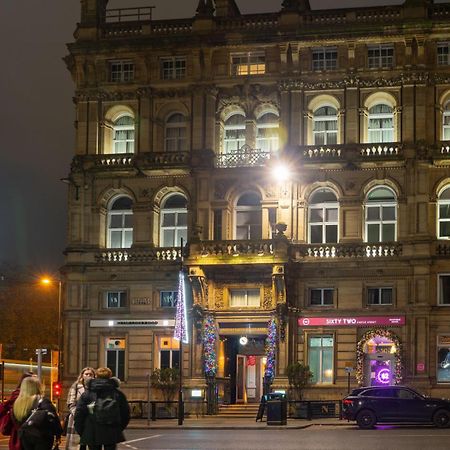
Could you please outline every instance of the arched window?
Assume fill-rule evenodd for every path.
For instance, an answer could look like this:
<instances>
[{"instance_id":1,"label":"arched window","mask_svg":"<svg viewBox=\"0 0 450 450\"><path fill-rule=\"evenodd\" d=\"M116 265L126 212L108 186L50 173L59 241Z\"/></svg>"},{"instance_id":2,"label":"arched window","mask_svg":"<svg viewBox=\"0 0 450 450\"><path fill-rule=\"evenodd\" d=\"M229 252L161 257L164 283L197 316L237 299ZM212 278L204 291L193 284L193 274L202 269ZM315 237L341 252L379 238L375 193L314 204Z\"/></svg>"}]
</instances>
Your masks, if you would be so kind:
<instances>
[{"instance_id":1,"label":"arched window","mask_svg":"<svg viewBox=\"0 0 450 450\"><path fill-rule=\"evenodd\" d=\"M186 136L187 126L185 117L180 113L176 113L169 116L166 121L165 128L165 151L186 151L187 145Z\"/></svg>"},{"instance_id":2,"label":"arched window","mask_svg":"<svg viewBox=\"0 0 450 450\"><path fill-rule=\"evenodd\" d=\"M338 204L336 196L333 191L327 188L322 188L317 190L311 195L309 203L309 242L313 244L318 243L338 243Z\"/></svg>"},{"instance_id":3,"label":"arched window","mask_svg":"<svg viewBox=\"0 0 450 450\"><path fill-rule=\"evenodd\" d=\"M379 242L389 242L396 241L397 237L397 201L394 193L390 188L383 186L372 189L367 196L365 206L365 234L366 242L372 243Z\"/></svg>"},{"instance_id":4,"label":"arched window","mask_svg":"<svg viewBox=\"0 0 450 450\"><path fill-rule=\"evenodd\" d=\"M279 125L278 123L279 119L277 115L273 113L266 113L257 119L257 130L256 147L264 152L273 152L279 149L278 133L278 129Z\"/></svg>"},{"instance_id":5,"label":"arched window","mask_svg":"<svg viewBox=\"0 0 450 450\"><path fill-rule=\"evenodd\" d=\"M313 137L315 145L322 145L337 144L337 132L338 124L337 111L334 107L328 106L323 106L314 111L313 119Z\"/></svg>"},{"instance_id":6,"label":"arched window","mask_svg":"<svg viewBox=\"0 0 450 450\"><path fill-rule=\"evenodd\" d=\"M443 123L442 128L443 126L442 133L442 140L446 141L450 141L450 102L447 102L444 108L442 122Z\"/></svg>"},{"instance_id":7,"label":"arched window","mask_svg":"<svg viewBox=\"0 0 450 450\"><path fill-rule=\"evenodd\" d=\"M227 154L231 153L236 152L245 144L245 116L238 113L231 116L225 121L224 128L224 142L223 151Z\"/></svg>"},{"instance_id":8,"label":"arched window","mask_svg":"<svg viewBox=\"0 0 450 450\"><path fill-rule=\"evenodd\" d=\"M182 194L174 194L167 197L164 201L161 210L160 233L160 243L161 247L179 247L181 242L181 237L185 243L187 240L187 200Z\"/></svg>"},{"instance_id":9,"label":"arched window","mask_svg":"<svg viewBox=\"0 0 450 450\"><path fill-rule=\"evenodd\" d=\"M241 194L236 206L236 239L239 240L262 239L262 218L261 199L259 194L252 192Z\"/></svg>"},{"instance_id":10,"label":"arched window","mask_svg":"<svg viewBox=\"0 0 450 450\"><path fill-rule=\"evenodd\" d=\"M135 126L133 117L129 115L121 115L113 124L113 153L117 154L124 153L134 153L135 130Z\"/></svg>"},{"instance_id":11,"label":"arched window","mask_svg":"<svg viewBox=\"0 0 450 450\"><path fill-rule=\"evenodd\" d=\"M450 186L447 186L440 194L438 200L438 238L443 239L450 239Z\"/></svg>"},{"instance_id":12,"label":"arched window","mask_svg":"<svg viewBox=\"0 0 450 450\"><path fill-rule=\"evenodd\" d=\"M107 244L108 248L130 248L133 241L133 223L132 200L128 197L123 196L114 200L110 205L108 212L108 229Z\"/></svg>"},{"instance_id":13,"label":"arched window","mask_svg":"<svg viewBox=\"0 0 450 450\"><path fill-rule=\"evenodd\" d=\"M394 112L392 107L387 104L380 103L369 108L368 127L368 143L378 143L393 142L394 138Z\"/></svg>"}]
</instances>

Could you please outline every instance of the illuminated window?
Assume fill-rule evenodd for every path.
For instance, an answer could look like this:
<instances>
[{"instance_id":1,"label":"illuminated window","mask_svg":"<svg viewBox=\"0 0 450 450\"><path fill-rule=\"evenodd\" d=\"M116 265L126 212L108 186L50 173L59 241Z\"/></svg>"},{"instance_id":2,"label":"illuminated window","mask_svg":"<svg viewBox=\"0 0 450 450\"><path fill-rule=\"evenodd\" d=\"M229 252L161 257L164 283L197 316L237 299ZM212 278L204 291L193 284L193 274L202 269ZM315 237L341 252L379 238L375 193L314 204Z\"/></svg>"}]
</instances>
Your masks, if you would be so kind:
<instances>
[{"instance_id":1,"label":"illuminated window","mask_svg":"<svg viewBox=\"0 0 450 450\"><path fill-rule=\"evenodd\" d=\"M368 127L368 143L377 143L392 142L394 139L394 112L392 107L386 104L378 104L369 108Z\"/></svg>"},{"instance_id":2,"label":"illuminated window","mask_svg":"<svg viewBox=\"0 0 450 450\"><path fill-rule=\"evenodd\" d=\"M112 371L113 375L123 381L125 378L125 352L126 346L125 339L112 337L106 339L106 366Z\"/></svg>"},{"instance_id":3,"label":"illuminated window","mask_svg":"<svg viewBox=\"0 0 450 450\"><path fill-rule=\"evenodd\" d=\"M438 304L442 306L449 306L450 304L450 275L448 274L442 274L438 276L439 284L439 293Z\"/></svg>"},{"instance_id":4,"label":"illuminated window","mask_svg":"<svg viewBox=\"0 0 450 450\"><path fill-rule=\"evenodd\" d=\"M367 288L367 305L393 305L393 291L392 287L378 287L376 288Z\"/></svg>"},{"instance_id":5,"label":"illuminated window","mask_svg":"<svg viewBox=\"0 0 450 450\"><path fill-rule=\"evenodd\" d=\"M127 306L127 292L125 291L110 291L106 292L106 307L109 308L123 308Z\"/></svg>"},{"instance_id":6,"label":"illuminated window","mask_svg":"<svg viewBox=\"0 0 450 450\"><path fill-rule=\"evenodd\" d=\"M330 189L323 188L317 190L311 195L309 207L309 242L313 244L318 243L338 243L338 204L336 196Z\"/></svg>"},{"instance_id":7,"label":"illuminated window","mask_svg":"<svg viewBox=\"0 0 450 450\"><path fill-rule=\"evenodd\" d=\"M160 242L161 247L179 247L181 243L181 238L185 242L187 242L187 200L182 194L175 194L168 197L164 202L161 211Z\"/></svg>"},{"instance_id":8,"label":"illuminated window","mask_svg":"<svg viewBox=\"0 0 450 450\"><path fill-rule=\"evenodd\" d=\"M132 200L128 197L120 197L113 201L108 212L108 240L107 244L108 248L130 248L133 241L133 223Z\"/></svg>"},{"instance_id":9,"label":"illuminated window","mask_svg":"<svg viewBox=\"0 0 450 450\"><path fill-rule=\"evenodd\" d=\"M161 78L166 80L173 79L181 79L186 77L186 57L168 57L160 59Z\"/></svg>"},{"instance_id":10,"label":"illuminated window","mask_svg":"<svg viewBox=\"0 0 450 450\"><path fill-rule=\"evenodd\" d=\"M113 125L114 134L113 139L113 153L117 154L124 153L134 153L135 129L134 119L129 115L123 115L116 120Z\"/></svg>"},{"instance_id":11,"label":"illuminated window","mask_svg":"<svg viewBox=\"0 0 450 450\"><path fill-rule=\"evenodd\" d=\"M394 64L394 49L393 45L372 45L368 47L368 68L392 68Z\"/></svg>"},{"instance_id":12,"label":"illuminated window","mask_svg":"<svg viewBox=\"0 0 450 450\"><path fill-rule=\"evenodd\" d=\"M228 154L238 152L245 143L245 116L241 114L234 114L225 121L224 126L224 153Z\"/></svg>"},{"instance_id":13,"label":"illuminated window","mask_svg":"<svg viewBox=\"0 0 450 450\"><path fill-rule=\"evenodd\" d=\"M157 350L158 360L156 363L159 369L175 368L179 368L180 361L179 342L171 337L158 337L157 344L158 348Z\"/></svg>"},{"instance_id":14,"label":"illuminated window","mask_svg":"<svg viewBox=\"0 0 450 450\"><path fill-rule=\"evenodd\" d=\"M278 134L279 120L278 116L273 113L265 113L257 119L257 128L256 147L260 150L264 152L273 152L278 150L279 146Z\"/></svg>"},{"instance_id":15,"label":"illuminated window","mask_svg":"<svg viewBox=\"0 0 450 450\"><path fill-rule=\"evenodd\" d=\"M450 239L450 187L447 186L440 194L438 198L437 206L438 210L437 212L438 218L438 239Z\"/></svg>"},{"instance_id":16,"label":"illuminated window","mask_svg":"<svg viewBox=\"0 0 450 450\"><path fill-rule=\"evenodd\" d=\"M328 145L337 143L337 131L338 125L337 110L330 106L323 106L314 111L313 122L313 129L314 145Z\"/></svg>"},{"instance_id":17,"label":"illuminated window","mask_svg":"<svg viewBox=\"0 0 450 450\"><path fill-rule=\"evenodd\" d=\"M372 243L381 242L392 242L397 240L397 204L396 197L392 190L386 187L376 187L368 193L365 205L365 210L366 242Z\"/></svg>"},{"instance_id":18,"label":"illuminated window","mask_svg":"<svg viewBox=\"0 0 450 450\"><path fill-rule=\"evenodd\" d=\"M186 121L185 117L181 113L176 113L169 116L166 122L165 127L165 151L186 151L186 134L187 130Z\"/></svg>"},{"instance_id":19,"label":"illuminated window","mask_svg":"<svg viewBox=\"0 0 450 450\"><path fill-rule=\"evenodd\" d=\"M446 141L450 141L450 102L447 102L444 108L443 114L442 117L442 140Z\"/></svg>"},{"instance_id":20,"label":"illuminated window","mask_svg":"<svg viewBox=\"0 0 450 450\"><path fill-rule=\"evenodd\" d=\"M334 367L333 363L334 351L334 338L330 335L316 335L308 337L308 365L313 375L312 380L312 384L332 384L334 376Z\"/></svg>"},{"instance_id":21,"label":"illuminated window","mask_svg":"<svg viewBox=\"0 0 450 450\"><path fill-rule=\"evenodd\" d=\"M129 60L118 60L116 61L109 61L109 78L111 82L118 82L116 83L134 81L134 63Z\"/></svg>"},{"instance_id":22,"label":"illuminated window","mask_svg":"<svg viewBox=\"0 0 450 450\"><path fill-rule=\"evenodd\" d=\"M319 70L333 70L337 68L337 49L334 47L324 47L320 48L316 48L312 50L312 70L316 71Z\"/></svg>"},{"instance_id":23,"label":"illuminated window","mask_svg":"<svg viewBox=\"0 0 450 450\"><path fill-rule=\"evenodd\" d=\"M230 307L260 307L260 289L230 289Z\"/></svg>"},{"instance_id":24,"label":"illuminated window","mask_svg":"<svg viewBox=\"0 0 450 450\"><path fill-rule=\"evenodd\" d=\"M448 42L439 42L437 46L437 61L438 65L450 65L450 43Z\"/></svg>"},{"instance_id":25,"label":"illuminated window","mask_svg":"<svg viewBox=\"0 0 450 450\"><path fill-rule=\"evenodd\" d=\"M266 70L265 61L265 54L260 52L249 52L247 53L243 53L235 54L231 55L231 74L240 76L245 75L251 75L264 74Z\"/></svg>"},{"instance_id":26,"label":"illuminated window","mask_svg":"<svg viewBox=\"0 0 450 450\"><path fill-rule=\"evenodd\" d=\"M178 295L178 291L161 291L160 294L160 307L165 308L175 308L177 303Z\"/></svg>"},{"instance_id":27,"label":"illuminated window","mask_svg":"<svg viewBox=\"0 0 450 450\"><path fill-rule=\"evenodd\" d=\"M239 240L262 239L262 217L261 200L259 195L255 193L245 193L239 197L236 207L236 239Z\"/></svg>"},{"instance_id":28,"label":"illuminated window","mask_svg":"<svg viewBox=\"0 0 450 450\"><path fill-rule=\"evenodd\" d=\"M333 288L311 288L309 291L309 295L310 297L309 302L310 306L330 306L334 304L334 292L335 292Z\"/></svg>"}]
</instances>

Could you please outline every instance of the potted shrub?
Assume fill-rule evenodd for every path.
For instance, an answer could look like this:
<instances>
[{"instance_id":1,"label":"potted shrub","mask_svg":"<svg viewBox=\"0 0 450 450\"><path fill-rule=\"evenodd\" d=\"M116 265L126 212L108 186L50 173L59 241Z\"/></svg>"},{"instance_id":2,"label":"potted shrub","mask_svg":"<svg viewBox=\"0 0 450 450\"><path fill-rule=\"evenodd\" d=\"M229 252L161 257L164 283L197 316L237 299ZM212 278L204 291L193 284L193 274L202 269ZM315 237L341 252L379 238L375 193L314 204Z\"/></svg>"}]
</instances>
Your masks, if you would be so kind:
<instances>
[{"instance_id":1,"label":"potted shrub","mask_svg":"<svg viewBox=\"0 0 450 450\"><path fill-rule=\"evenodd\" d=\"M302 391L310 382L313 375L308 365L305 365L299 361L288 365L286 369L286 375L287 373L290 388L289 391L291 400L299 402L302 398ZM300 403L294 403L294 407L292 413L293 417L298 418L307 418L307 405Z\"/></svg>"},{"instance_id":2,"label":"potted shrub","mask_svg":"<svg viewBox=\"0 0 450 450\"><path fill-rule=\"evenodd\" d=\"M158 408L158 416L163 417L172 417L171 411L170 404L179 388L179 368L165 368L163 369L155 369L152 373L150 377L152 387L160 390L163 398L166 403L166 407Z\"/></svg>"}]
</instances>

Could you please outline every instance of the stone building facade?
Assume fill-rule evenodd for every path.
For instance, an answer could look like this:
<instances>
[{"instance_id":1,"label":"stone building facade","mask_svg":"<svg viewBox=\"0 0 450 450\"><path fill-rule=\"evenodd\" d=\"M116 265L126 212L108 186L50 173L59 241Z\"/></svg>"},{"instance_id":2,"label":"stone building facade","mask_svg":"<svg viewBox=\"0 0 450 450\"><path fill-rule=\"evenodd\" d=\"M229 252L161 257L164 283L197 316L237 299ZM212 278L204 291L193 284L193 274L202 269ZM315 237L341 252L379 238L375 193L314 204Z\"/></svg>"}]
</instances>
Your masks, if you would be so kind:
<instances>
[{"instance_id":1,"label":"stone building facade","mask_svg":"<svg viewBox=\"0 0 450 450\"><path fill-rule=\"evenodd\" d=\"M308 0L283 0L280 12L243 15L234 0L200 0L192 18L152 21L150 8L110 10L106 0L81 0L81 16L66 62L75 82L76 148L69 178L69 224L65 269L63 378L69 384L83 366L110 366L130 399L146 399L148 374L158 368L177 367L181 359L186 397L195 389L205 390L207 377L217 382L220 401L235 403L259 401L265 381L276 388L287 388L286 366L297 361L309 365L314 377L304 396L315 399L340 398L346 391L349 376L351 385L406 383L436 395L447 395L450 384L450 99L450 5L424 0L407 0L403 5L312 11ZM180 270L186 275L189 342L180 356L178 341L173 339Z\"/></svg>"}]
</instances>

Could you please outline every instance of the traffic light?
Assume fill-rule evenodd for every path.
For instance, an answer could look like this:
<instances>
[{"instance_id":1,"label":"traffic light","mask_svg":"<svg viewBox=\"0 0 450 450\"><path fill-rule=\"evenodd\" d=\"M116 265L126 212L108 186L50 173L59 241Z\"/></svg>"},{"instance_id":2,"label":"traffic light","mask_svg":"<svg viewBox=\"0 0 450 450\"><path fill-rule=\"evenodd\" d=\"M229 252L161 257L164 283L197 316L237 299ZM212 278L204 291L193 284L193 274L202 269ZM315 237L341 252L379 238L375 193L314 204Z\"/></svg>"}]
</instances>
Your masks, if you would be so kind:
<instances>
[{"instance_id":1,"label":"traffic light","mask_svg":"<svg viewBox=\"0 0 450 450\"><path fill-rule=\"evenodd\" d=\"M54 382L53 383L52 390L53 396L53 398L60 398L62 393L62 386L60 382L58 381Z\"/></svg>"}]
</instances>

